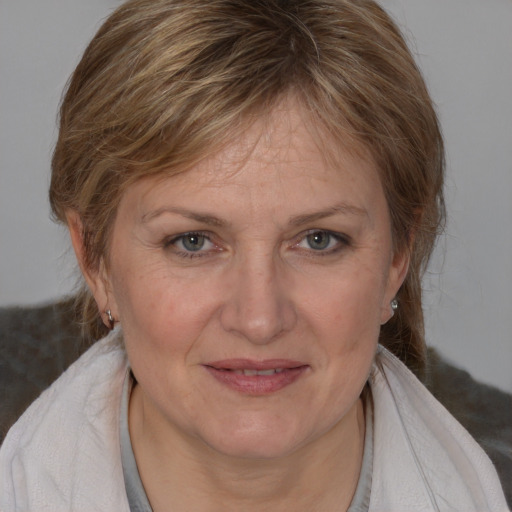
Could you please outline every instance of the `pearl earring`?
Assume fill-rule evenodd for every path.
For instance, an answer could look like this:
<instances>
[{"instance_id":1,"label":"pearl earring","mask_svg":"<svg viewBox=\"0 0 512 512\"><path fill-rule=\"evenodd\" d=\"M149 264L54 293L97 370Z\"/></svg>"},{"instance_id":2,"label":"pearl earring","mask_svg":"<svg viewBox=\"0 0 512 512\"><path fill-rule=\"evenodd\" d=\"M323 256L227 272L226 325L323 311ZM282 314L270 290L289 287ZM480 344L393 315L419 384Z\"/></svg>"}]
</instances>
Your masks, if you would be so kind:
<instances>
[{"instance_id":1,"label":"pearl earring","mask_svg":"<svg viewBox=\"0 0 512 512\"><path fill-rule=\"evenodd\" d=\"M104 312L107 316L108 321L110 330L114 330L115 320L113 317L110 309L108 309Z\"/></svg>"}]
</instances>

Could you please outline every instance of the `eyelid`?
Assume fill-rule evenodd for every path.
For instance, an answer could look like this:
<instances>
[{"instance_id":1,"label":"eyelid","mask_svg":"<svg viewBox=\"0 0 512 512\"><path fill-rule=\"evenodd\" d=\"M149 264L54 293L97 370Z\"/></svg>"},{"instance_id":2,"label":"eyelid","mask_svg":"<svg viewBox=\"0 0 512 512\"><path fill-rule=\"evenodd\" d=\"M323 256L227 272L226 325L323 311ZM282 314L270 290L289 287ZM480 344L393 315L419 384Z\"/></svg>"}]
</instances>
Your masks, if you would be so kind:
<instances>
[{"instance_id":1,"label":"eyelid","mask_svg":"<svg viewBox=\"0 0 512 512\"><path fill-rule=\"evenodd\" d=\"M316 256L324 256L335 253L342 249L351 245L352 244L352 240L350 236L333 230L316 228L312 228L305 231L296 236L292 244L292 248L299 250L303 250ZM324 233L334 238L338 243L333 247L323 250L316 250L312 248L305 248L299 247L299 244L305 240L310 235L316 233Z\"/></svg>"},{"instance_id":2,"label":"eyelid","mask_svg":"<svg viewBox=\"0 0 512 512\"><path fill-rule=\"evenodd\" d=\"M164 238L162 245L174 255L183 259L191 259L211 256L224 251L223 245L212 232L199 230L190 230ZM315 228L311 228L296 235L291 241L291 249L302 252L311 257L319 257L333 255L352 245L352 238L347 234L327 229ZM334 246L324 249L317 249L302 247L299 246L308 236L315 233L324 233L333 238L336 242ZM214 247L192 251L180 248L175 245L186 236L195 236L193 235L202 236Z\"/></svg>"},{"instance_id":3,"label":"eyelid","mask_svg":"<svg viewBox=\"0 0 512 512\"><path fill-rule=\"evenodd\" d=\"M177 256L186 259L205 257L218 252L222 251L220 244L213 240L213 236L211 232L198 230L192 230L173 235L165 238L162 245L166 249L172 252ZM185 249L181 249L176 246L177 243L185 237L194 235L204 237L208 242L212 244L213 248L202 249L202 248L196 251L189 251Z\"/></svg>"},{"instance_id":4,"label":"eyelid","mask_svg":"<svg viewBox=\"0 0 512 512\"><path fill-rule=\"evenodd\" d=\"M211 239L210 233L197 230L190 230L192 231L188 231L174 235L169 236L165 238L164 243L170 245L185 237L190 236L201 236L209 240Z\"/></svg>"}]
</instances>

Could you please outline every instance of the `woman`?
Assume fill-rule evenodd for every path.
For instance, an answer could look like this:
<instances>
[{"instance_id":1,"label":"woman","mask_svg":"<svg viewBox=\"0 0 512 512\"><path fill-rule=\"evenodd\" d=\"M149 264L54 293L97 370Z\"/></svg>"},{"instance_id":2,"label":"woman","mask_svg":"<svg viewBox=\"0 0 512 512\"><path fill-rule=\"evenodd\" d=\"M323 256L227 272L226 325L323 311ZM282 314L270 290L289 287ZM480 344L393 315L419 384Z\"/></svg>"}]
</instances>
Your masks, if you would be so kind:
<instances>
[{"instance_id":1,"label":"woman","mask_svg":"<svg viewBox=\"0 0 512 512\"><path fill-rule=\"evenodd\" d=\"M50 199L55 216L67 225L87 287L82 294L85 326L99 341L37 401L11 430L0 452L0 509L5 510L369 510L507 510L495 471L479 447L402 364L421 374L424 350L420 279L443 219L443 147L437 120L424 84L400 34L386 14L372 1L132 0L120 7L105 23L87 49L70 82L61 109L61 127L54 155Z\"/></svg>"}]
</instances>

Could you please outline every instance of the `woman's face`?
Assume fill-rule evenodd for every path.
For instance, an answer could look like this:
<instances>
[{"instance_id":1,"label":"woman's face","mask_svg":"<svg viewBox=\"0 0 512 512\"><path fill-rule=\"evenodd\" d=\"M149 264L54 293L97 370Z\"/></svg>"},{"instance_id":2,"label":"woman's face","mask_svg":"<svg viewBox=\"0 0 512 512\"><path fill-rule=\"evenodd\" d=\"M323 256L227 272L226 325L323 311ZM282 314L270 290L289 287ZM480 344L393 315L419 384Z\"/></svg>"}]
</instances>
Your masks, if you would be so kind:
<instances>
[{"instance_id":1,"label":"woman's face","mask_svg":"<svg viewBox=\"0 0 512 512\"><path fill-rule=\"evenodd\" d=\"M335 163L327 158L308 129L308 121L294 102L288 102L226 149L184 174L162 179L148 179L131 186L122 197L114 227L108 271L94 277L98 304L109 307L122 325L128 356L138 384L146 423L185 442L207 446L228 455L263 458L283 456L319 440L334 429L342 429L354 410L375 354L380 325L391 317L390 303L403 280L407 259L393 255L390 222L385 197L373 163L339 148Z\"/></svg>"}]
</instances>

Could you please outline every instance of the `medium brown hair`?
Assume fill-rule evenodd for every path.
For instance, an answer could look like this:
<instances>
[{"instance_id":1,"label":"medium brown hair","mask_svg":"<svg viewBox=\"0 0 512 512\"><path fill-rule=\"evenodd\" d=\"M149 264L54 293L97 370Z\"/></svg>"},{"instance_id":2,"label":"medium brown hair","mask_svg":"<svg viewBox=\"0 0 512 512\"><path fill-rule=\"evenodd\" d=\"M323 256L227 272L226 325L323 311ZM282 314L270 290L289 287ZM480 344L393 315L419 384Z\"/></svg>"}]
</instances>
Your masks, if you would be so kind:
<instances>
[{"instance_id":1,"label":"medium brown hair","mask_svg":"<svg viewBox=\"0 0 512 512\"><path fill-rule=\"evenodd\" d=\"M122 193L133 182L150 175L183 172L234 138L234 134L247 127L252 113L267 114L282 97L292 92L335 143L354 139L369 151L378 166L390 212L395 250L410 250L411 266L397 297L400 307L392 319L381 328L380 341L415 370L423 366L425 348L420 282L444 218L443 187L444 157L443 144L435 111L421 75L396 25L374 1L366 0L133 0L122 5L107 19L89 45L70 80L60 111L60 133L53 157L50 199L54 217L65 223L67 211L77 211L82 221L86 265L95 270L103 258L107 263L110 232ZM81 294L85 325L95 339L107 332L92 297L84 287Z\"/></svg>"}]
</instances>

